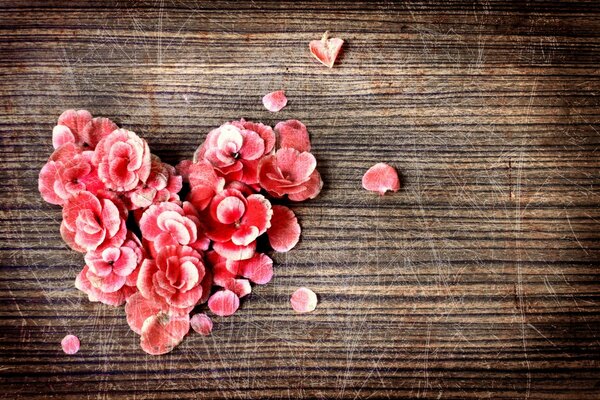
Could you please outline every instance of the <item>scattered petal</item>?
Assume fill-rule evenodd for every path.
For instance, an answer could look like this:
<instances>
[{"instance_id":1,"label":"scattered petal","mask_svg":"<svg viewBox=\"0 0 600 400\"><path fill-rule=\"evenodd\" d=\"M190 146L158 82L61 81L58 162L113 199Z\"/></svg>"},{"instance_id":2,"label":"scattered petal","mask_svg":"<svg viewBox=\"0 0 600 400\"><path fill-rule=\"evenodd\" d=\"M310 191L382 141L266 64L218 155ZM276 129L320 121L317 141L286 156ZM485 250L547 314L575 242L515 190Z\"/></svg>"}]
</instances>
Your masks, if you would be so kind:
<instances>
[{"instance_id":1,"label":"scattered petal","mask_svg":"<svg viewBox=\"0 0 600 400\"><path fill-rule=\"evenodd\" d=\"M80 341L77 336L69 334L64 337L61 342L61 346L63 351L67 354L71 355L75 354L79 351L80 347Z\"/></svg>"},{"instance_id":2,"label":"scattered petal","mask_svg":"<svg viewBox=\"0 0 600 400\"><path fill-rule=\"evenodd\" d=\"M208 336L211 334L213 327L213 323L209 316L203 313L199 313L191 317L190 322L192 329L196 332L204 336Z\"/></svg>"},{"instance_id":3,"label":"scattered petal","mask_svg":"<svg viewBox=\"0 0 600 400\"><path fill-rule=\"evenodd\" d=\"M362 184L363 188L370 191L377 192L381 195L384 195L388 191L398 192L400 184L397 172L394 168L387 164L383 163L378 163L371 167L364 175L362 179Z\"/></svg>"},{"instance_id":4,"label":"scattered petal","mask_svg":"<svg viewBox=\"0 0 600 400\"><path fill-rule=\"evenodd\" d=\"M292 307L296 312L301 313L305 313L313 311L317 305L317 297L315 293L311 290L305 287L301 287L295 291L292 295L290 300Z\"/></svg>"},{"instance_id":5,"label":"scattered petal","mask_svg":"<svg viewBox=\"0 0 600 400\"><path fill-rule=\"evenodd\" d=\"M278 90L280 91L275 91L268 94L263 97L262 102L266 109L272 112L277 112L284 108L287 104L287 99L283 90Z\"/></svg>"}]
</instances>

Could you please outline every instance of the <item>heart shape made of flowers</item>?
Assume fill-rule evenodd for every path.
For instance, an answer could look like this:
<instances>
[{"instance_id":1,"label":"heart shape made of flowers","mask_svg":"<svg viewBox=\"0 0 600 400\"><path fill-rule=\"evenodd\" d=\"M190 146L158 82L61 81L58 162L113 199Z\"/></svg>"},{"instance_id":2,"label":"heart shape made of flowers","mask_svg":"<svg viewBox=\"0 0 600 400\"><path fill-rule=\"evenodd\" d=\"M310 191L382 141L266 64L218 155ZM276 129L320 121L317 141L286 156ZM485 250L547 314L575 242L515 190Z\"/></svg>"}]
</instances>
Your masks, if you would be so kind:
<instances>
[{"instance_id":1,"label":"heart shape made of flowers","mask_svg":"<svg viewBox=\"0 0 600 400\"><path fill-rule=\"evenodd\" d=\"M113 306L125 306L126 319L132 330L140 335L140 345L145 352L155 355L168 353L181 342L192 326L204 334L212 328L212 321L204 314L197 314L190 325L190 314L204 303L213 314L224 317L234 314L240 306L240 299L251 293L253 284L267 284L273 277L273 261L258 243L265 235L271 251L287 252L299 242L301 229L294 212L284 204L272 204L273 200L298 202L317 197L323 185L315 157L310 152L310 140L306 126L297 120L281 121L273 127L244 120L228 122L209 132L190 160L183 160L175 167L163 162L151 152L147 142L132 131L120 128L107 118L95 118L86 110L67 110L60 116L52 134L53 152L39 174L38 188L43 199L49 203L62 206L61 236L72 249L85 254L85 266L75 279L75 286L88 295L89 300Z\"/></svg>"}]
</instances>

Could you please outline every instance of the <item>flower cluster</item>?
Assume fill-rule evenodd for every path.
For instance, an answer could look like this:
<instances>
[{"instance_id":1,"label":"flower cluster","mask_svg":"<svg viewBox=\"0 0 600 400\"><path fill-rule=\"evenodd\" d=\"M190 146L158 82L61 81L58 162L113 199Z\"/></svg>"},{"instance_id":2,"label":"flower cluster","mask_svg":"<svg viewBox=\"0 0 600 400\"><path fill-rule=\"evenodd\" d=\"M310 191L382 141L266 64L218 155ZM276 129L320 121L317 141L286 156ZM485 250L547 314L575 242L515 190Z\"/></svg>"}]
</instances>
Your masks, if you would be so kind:
<instances>
[{"instance_id":1,"label":"flower cluster","mask_svg":"<svg viewBox=\"0 0 600 400\"><path fill-rule=\"evenodd\" d=\"M297 120L281 121L274 129L269 126L244 120L229 122L210 132L191 160L182 161L175 169L151 153L147 143L133 132L119 128L108 118L93 118L90 112L69 110L60 116L52 138L55 150L40 172L39 189L44 201L64 207L60 231L65 242L76 251L85 253L85 265L76 278L75 286L87 294L90 300L116 306L125 305L128 325L141 336L141 348L149 354L165 354L180 343L190 329L190 314L196 306L206 303L209 309L218 316L232 315L239 307L241 298L250 294L253 284L267 284L273 276L273 261L256 243L268 242L273 250L284 253L295 246L300 236L300 227L292 210L283 205L272 205L269 198L299 201L315 198L323 186L311 149L307 128ZM194 320L202 331L211 330L212 322L203 313ZM184 184L189 185L185 199L178 197ZM268 240L259 240L264 235Z\"/></svg>"}]
</instances>

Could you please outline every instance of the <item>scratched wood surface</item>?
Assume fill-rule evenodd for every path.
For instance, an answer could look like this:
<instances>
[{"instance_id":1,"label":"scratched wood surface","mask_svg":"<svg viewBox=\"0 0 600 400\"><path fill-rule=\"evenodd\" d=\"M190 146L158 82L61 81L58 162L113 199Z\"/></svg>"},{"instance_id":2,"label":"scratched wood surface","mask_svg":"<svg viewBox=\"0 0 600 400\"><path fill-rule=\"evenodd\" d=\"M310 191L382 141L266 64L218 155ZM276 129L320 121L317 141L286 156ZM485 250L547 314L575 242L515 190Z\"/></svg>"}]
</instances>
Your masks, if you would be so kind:
<instances>
[{"instance_id":1,"label":"scratched wood surface","mask_svg":"<svg viewBox=\"0 0 600 400\"><path fill-rule=\"evenodd\" d=\"M0 397L11 399L50 397L61 399L104 398L388 398L471 398L600 399L600 188L600 98L600 3L505 2L324 2L262 3L164 1L99 3L6 0L0 6L0 116L2 189L0 193ZM157 358L144 354L121 309L92 303L73 287L74 277L83 265L82 256L69 250L59 236L60 208L44 203L37 192L37 174L51 150L51 130L59 114L67 108L84 108L113 120L147 138L153 151L172 164L189 156L211 128L240 117L272 124L295 117L307 124L326 187L316 200L293 206L303 225L302 242L290 253L276 256L276 276L269 285L257 287L232 318L215 318L215 332L207 339L191 333L172 353ZM384 160L401 170L403 189L382 198L361 190L360 177L369 166ZM339 65L329 71L310 57L306 44L327 29L348 41ZM294 315L287 298L298 286L310 286L321 298L315 313ZM266 92L285 88L290 105L277 115L264 110L260 100ZM67 332L80 336L82 349L75 357L62 354L59 342Z\"/></svg>"}]
</instances>

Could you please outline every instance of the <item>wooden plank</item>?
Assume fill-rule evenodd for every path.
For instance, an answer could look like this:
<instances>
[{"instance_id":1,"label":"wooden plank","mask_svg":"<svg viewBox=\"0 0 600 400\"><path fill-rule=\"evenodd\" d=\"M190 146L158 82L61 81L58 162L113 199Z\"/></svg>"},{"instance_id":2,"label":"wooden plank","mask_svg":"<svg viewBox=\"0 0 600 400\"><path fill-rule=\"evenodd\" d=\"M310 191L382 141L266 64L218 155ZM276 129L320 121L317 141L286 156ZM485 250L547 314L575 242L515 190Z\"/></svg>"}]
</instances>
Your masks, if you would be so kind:
<instances>
[{"instance_id":1,"label":"wooden plank","mask_svg":"<svg viewBox=\"0 0 600 400\"><path fill-rule=\"evenodd\" d=\"M3 189L0 193L0 396L6 398L262 398L297 397L354 398L472 398L597 399L600 395L600 286L599 282L600 226L599 98L600 6L597 2L393 2L272 2L114 1L103 4L81 1L7 1L0 4L0 153ZM276 276L270 284L256 288L234 317L215 319L215 331L209 339L190 334L174 352L157 358L145 355L125 322L123 310L91 303L72 286L83 258L68 249L59 236L60 210L43 202L37 190L37 174L51 151L50 133L58 115L67 108L85 108L140 133L167 163L189 157L211 128L240 117L272 124L293 117L307 124L326 187L316 200L293 206L303 226L302 241L291 253L275 256ZM402 191L381 198L361 190L360 178L370 164L387 160L401 171ZM308 54L307 41L318 38L325 29L347 40L341 62L330 70L319 65ZM315 313L295 316L287 301L291 291L307 285L321 296ZM290 105L277 115L265 111L260 101L263 94L284 87ZM58 343L67 332L79 335L83 348L75 357L64 356Z\"/></svg>"}]
</instances>

